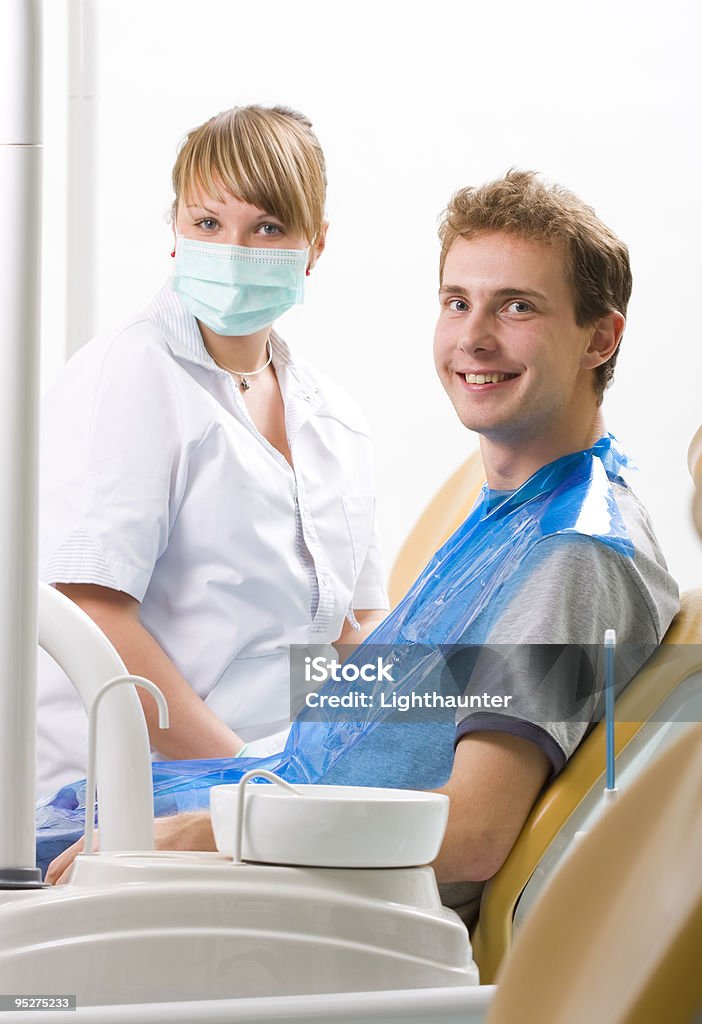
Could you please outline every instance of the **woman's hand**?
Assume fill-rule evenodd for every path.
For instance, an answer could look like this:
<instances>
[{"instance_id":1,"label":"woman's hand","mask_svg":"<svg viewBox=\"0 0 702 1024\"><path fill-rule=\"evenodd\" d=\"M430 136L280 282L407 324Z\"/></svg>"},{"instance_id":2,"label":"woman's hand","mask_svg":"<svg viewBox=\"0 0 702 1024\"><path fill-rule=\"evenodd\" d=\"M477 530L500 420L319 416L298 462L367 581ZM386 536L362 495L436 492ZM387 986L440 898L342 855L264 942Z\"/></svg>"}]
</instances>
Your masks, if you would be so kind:
<instances>
[{"instance_id":1,"label":"woman's hand","mask_svg":"<svg viewBox=\"0 0 702 1024\"><path fill-rule=\"evenodd\" d=\"M345 620L340 637L334 642L334 646L342 647L342 651L339 656L344 660L362 643L389 614L388 610L368 609L353 611L360 629L354 630L349 621Z\"/></svg>"},{"instance_id":2,"label":"woman's hand","mask_svg":"<svg viewBox=\"0 0 702 1024\"><path fill-rule=\"evenodd\" d=\"M45 878L45 882L52 885L64 884L69 880L70 874L70 870L77 855L83 852L84 846L84 837L82 837L76 842L70 846L51 862L47 870ZM98 833L94 831L94 849L98 850Z\"/></svg>"},{"instance_id":3,"label":"woman's hand","mask_svg":"<svg viewBox=\"0 0 702 1024\"><path fill-rule=\"evenodd\" d=\"M205 811L184 813L154 820L154 845L156 850L195 851L212 851L216 849L209 813ZM69 881L71 869L76 856L84 851L84 839L82 837L52 861L47 871L45 881L53 885L64 884ZM94 848L98 850L98 833L94 832Z\"/></svg>"}]
</instances>

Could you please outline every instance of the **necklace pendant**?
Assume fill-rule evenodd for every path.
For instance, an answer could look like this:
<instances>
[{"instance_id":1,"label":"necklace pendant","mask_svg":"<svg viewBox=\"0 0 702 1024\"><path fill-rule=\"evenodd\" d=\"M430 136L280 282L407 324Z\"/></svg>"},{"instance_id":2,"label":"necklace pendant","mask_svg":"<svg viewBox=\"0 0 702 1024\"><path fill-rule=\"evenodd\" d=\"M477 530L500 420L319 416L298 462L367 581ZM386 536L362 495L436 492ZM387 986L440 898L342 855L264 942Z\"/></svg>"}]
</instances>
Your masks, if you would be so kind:
<instances>
[{"instance_id":1,"label":"necklace pendant","mask_svg":"<svg viewBox=\"0 0 702 1024\"><path fill-rule=\"evenodd\" d=\"M240 386L241 390L245 391L249 389L250 385L246 377L242 375L241 380Z\"/></svg>"}]
</instances>

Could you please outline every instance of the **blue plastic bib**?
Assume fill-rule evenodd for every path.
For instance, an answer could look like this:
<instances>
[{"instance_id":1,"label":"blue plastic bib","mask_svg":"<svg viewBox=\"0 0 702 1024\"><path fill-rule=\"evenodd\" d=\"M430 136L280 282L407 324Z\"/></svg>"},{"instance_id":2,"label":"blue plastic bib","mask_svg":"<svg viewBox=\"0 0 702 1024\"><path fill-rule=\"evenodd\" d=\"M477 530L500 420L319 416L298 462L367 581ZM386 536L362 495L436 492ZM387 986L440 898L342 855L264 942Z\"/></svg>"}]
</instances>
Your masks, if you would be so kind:
<instances>
[{"instance_id":1,"label":"blue plastic bib","mask_svg":"<svg viewBox=\"0 0 702 1024\"><path fill-rule=\"evenodd\" d=\"M588 536L630 557L634 550L616 503L611 480L624 484L618 473L629 463L612 435L606 435L590 449L562 457L539 470L517 490L495 501L485 487L467 519L437 552L402 601L345 664L366 664L373 648L379 647L394 663L394 683L365 683L365 691L373 697L408 694L438 678L444 668L446 645L486 642L498 594L503 597L529 552L545 537L572 534ZM412 744L423 753L408 762L416 767L393 782L393 765L397 751L370 736L387 721L389 711L376 698L372 711L364 712L361 721L319 720L319 713L304 709L294 722L284 751L272 757L154 763L153 768L156 815L163 815L208 806L210 786L234 782L253 767L265 767L290 782L383 785L430 788L446 780L453 756L454 725L450 717L404 727L402 745ZM44 867L83 831L85 786L83 781L66 787L37 808L37 863ZM320 693L342 695L349 690L345 682L329 682L322 686ZM379 766L379 750L386 763ZM364 686L354 683L357 693Z\"/></svg>"}]
</instances>

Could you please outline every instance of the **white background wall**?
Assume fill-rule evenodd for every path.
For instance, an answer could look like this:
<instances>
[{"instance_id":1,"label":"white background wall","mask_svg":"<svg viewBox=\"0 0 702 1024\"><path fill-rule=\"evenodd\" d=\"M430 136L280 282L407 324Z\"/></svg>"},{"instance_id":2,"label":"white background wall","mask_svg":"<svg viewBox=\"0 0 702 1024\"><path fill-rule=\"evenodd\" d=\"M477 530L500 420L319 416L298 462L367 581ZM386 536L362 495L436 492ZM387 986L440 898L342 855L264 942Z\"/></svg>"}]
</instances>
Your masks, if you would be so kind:
<instances>
[{"instance_id":1,"label":"white background wall","mask_svg":"<svg viewBox=\"0 0 702 1024\"><path fill-rule=\"evenodd\" d=\"M430 350L437 307L437 217L454 189L499 175L511 166L537 169L581 194L630 246L636 284L614 386L604 403L608 425L641 467L631 481L650 511L669 562L683 588L702 584L702 547L690 524L686 447L702 418L700 387L702 324L701 278L700 7L691 0L600 0L568 5L552 0L482 0L354 0L271 0L249 3L221 0L99 0L98 179L96 286L97 326L106 327L142 306L170 270L169 175L178 141L187 130L228 106L253 102L292 105L311 117L326 153L330 180L328 250L309 281L307 303L280 320L281 331L302 356L345 385L365 409L375 431L381 518L389 564L428 497L478 443L460 426L434 374ZM80 230L82 215L70 226L65 215L66 53L67 0L45 0L45 105L44 386L56 377L66 353L64 255L66 230Z\"/></svg>"}]
</instances>

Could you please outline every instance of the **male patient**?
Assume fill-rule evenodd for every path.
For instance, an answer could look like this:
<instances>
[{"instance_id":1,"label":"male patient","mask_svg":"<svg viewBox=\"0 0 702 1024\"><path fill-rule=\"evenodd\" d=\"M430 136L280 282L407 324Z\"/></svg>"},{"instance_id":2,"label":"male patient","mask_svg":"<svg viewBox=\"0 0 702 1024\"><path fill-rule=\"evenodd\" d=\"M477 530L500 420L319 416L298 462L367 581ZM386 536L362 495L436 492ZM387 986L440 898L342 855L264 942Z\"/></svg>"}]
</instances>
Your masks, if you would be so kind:
<instances>
[{"instance_id":1,"label":"male patient","mask_svg":"<svg viewBox=\"0 0 702 1024\"><path fill-rule=\"evenodd\" d=\"M434 347L436 370L463 426L478 433L489 491L497 500L521 487L535 472L565 455L590 448L606 434L601 407L604 392L612 378L632 284L627 248L574 194L543 183L532 173L511 171L502 180L456 192L441 222L440 307ZM530 685L539 660L529 656L529 645L599 645L605 629L615 625L620 636L644 653L630 660L625 683L663 636L678 607L678 588L668 572L644 508L619 477L610 483L634 553L630 557L592 537L575 534L549 536L527 553L515 582L498 595L482 630L479 616L466 642L511 645L525 653L509 662L515 685ZM434 867L445 904L456 907L468 923L475 919L482 884L502 866L544 782L560 771L591 725L567 705L577 688L553 686L536 686L530 713L475 710L460 714L451 776L442 790L450 797L449 827ZM157 821L157 846L167 849L214 849L209 817L204 811ZM376 785L403 785L403 752L378 748L385 761ZM46 879L54 882L73 859L75 846L53 862ZM334 781L344 781L342 764Z\"/></svg>"}]
</instances>

